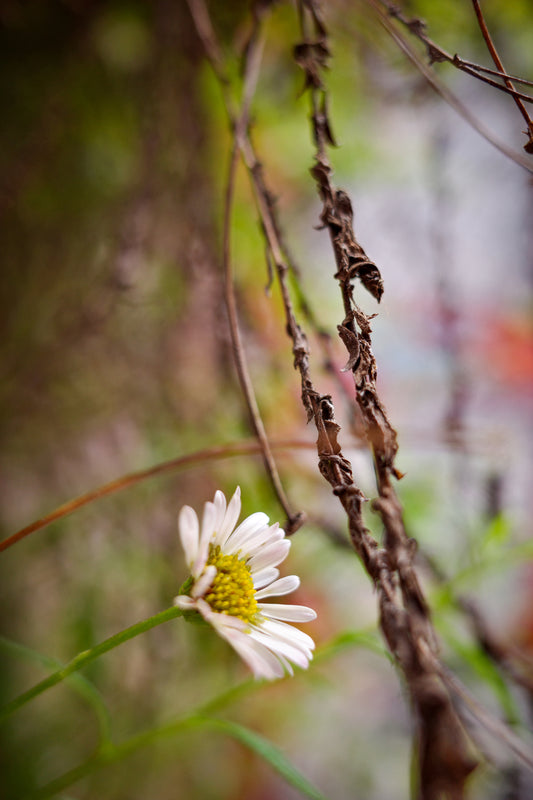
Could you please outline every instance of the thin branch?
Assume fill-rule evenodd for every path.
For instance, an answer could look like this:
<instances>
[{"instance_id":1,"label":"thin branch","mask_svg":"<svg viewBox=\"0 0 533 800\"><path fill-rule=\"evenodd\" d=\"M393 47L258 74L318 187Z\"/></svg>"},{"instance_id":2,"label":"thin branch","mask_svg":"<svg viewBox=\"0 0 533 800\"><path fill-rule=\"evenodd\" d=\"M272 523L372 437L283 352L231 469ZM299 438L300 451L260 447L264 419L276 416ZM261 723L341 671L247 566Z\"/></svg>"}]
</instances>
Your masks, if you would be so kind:
<instances>
[{"instance_id":1,"label":"thin branch","mask_svg":"<svg viewBox=\"0 0 533 800\"><path fill-rule=\"evenodd\" d=\"M484 73L498 77L502 79L507 76L509 78L514 82L533 87L533 81L517 76L513 75L480 65L473 62L462 59L458 56L454 55L453 60L460 67L465 66L477 72ZM533 102L533 98L529 94L524 96L529 102Z\"/></svg>"},{"instance_id":2,"label":"thin branch","mask_svg":"<svg viewBox=\"0 0 533 800\"><path fill-rule=\"evenodd\" d=\"M516 164L533 174L533 166L530 159L526 158L511 148L492 133L448 87L436 77L434 71L425 64L398 29L391 22L386 14L381 10L380 5L385 5L391 15L390 6L382 0L365 0L365 2L373 7L380 23L391 37L437 93L475 130L485 139ZM397 14L393 15L409 27L409 23Z\"/></svg>"},{"instance_id":3,"label":"thin branch","mask_svg":"<svg viewBox=\"0 0 533 800\"><path fill-rule=\"evenodd\" d=\"M389 16L398 20L408 31L425 45L431 65L435 62L446 62L501 91L505 92L514 98L528 122L528 129L529 141L523 148L529 153L533 152L533 147L531 121L521 101L533 102L533 98L529 95L516 91L503 67L497 72L481 67L461 58L457 54L453 56L438 45L427 36L425 22L418 18L409 18L405 16L399 7L386 0L366 0L381 14L380 21L407 54L407 49L400 42L398 31L392 26L385 24L384 19L388 22ZM437 88L436 81L431 80L418 63L416 54L410 54L410 58L439 93L449 102L442 90L446 87ZM501 150L505 152L492 136L482 132L478 124L473 126L486 138ZM505 86L483 76L481 72L495 75L504 80ZM518 82L528 85L533 85L533 83L521 78L512 78ZM457 106L460 101L456 100L452 105L464 116ZM524 162L519 160L516 156L512 159L525 166ZM381 10L380 6L386 10L386 16ZM395 31L396 35L391 32Z\"/></svg>"},{"instance_id":4,"label":"thin branch","mask_svg":"<svg viewBox=\"0 0 533 800\"><path fill-rule=\"evenodd\" d=\"M248 126L249 108L258 75L262 39L256 37L254 41L257 45L248 47L245 69L245 82L244 99L240 115L235 126L225 195L223 233L223 254L224 292L236 365L242 390L245 397L253 429L261 445L265 465L275 492L287 516L287 532L292 533L303 524L304 519L302 514L293 514L281 483L257 402L247 363L238 318L233 278L231 252L231 222L234 196L235 180L239 157L238 143Z\"/></svg>"},{"instance_id":5,"label":"thin branch","mask_svg":"<svg viewBox=\"0 0 533 800\"><path fill-rule=\"evenodd\" d=\"M519 761L533 773L533 758L531 746L526 745L518 735L506 724L492 715L472 696L468 690L454 674L438 662L438 667L443 680L457 699L461 701L461 706L459 710L461 717L465 719L469 716L475 720L476 724L482 727L497 739L500 748L503 742ZM486 752L486 757L491 760L490 754Z\"/></svg>"},{"instance_id":6,"label":"thin branch","mask_svg":"<svg viewBox=\"0 0 533 800\"><path fill-rule=\"evenodd\" d=\"M456 53L450 62L460 70L475 77L482 82L515 98L518 98L529 103L533 103L533 96L513 89L511 90L506 86L492 79L485 77L485 73L504 78L504 74L497 71L488 69L462 59ZM533 82L527 81L524 79L515 79L525 84L533 86Z\"/></svg>"},{"instance_id":7,"label":"thin branch","mask_svg":"<svg viewBox=\"0 0 533 800\"><path fill-rule=\"evenodd\" d=\"M265 243L269 279L268 290L273 278L273 267L276 271L284 305L286 326L293 343L293 352L296 368L308 347L306 338L296 321L288 281L292 277L293 288L300 310L317 337L323 356L325 369L330 373L343 394L347 395L346 388L333 361L330 334L320 326L299 282L300 270L289 253L278 217L274 195L266 183L262 165L248 131L243 129L238 141L242 157L251 182L255 203L261 222L261 230ZM237 112L230 89L221 48L203 0L188 0L190 9L209 61L220 86L231 130L235 129L237 122ZM352 434L363 442L362 423L350 399L355 418L352 425ZM314 412L310 408L306 383L308 376L302 376L302 398L310 420Z\"/></svg>"},{"instance_id":8,"label":"thin branch","mask_svg":"<svg viewBox=\"0 0 533 800\"><path fill-rule=\"evenodd\" d=\"M52 523L69 515L92 502L123 490L149 479L160 475L174 472L180 469L187 468L213 460L213 461L240 456L256 455L262 453L262 446L254 440L226 444L198 451L160 463L147 469L125 475L88 492L61 505L45 516L33 522L0 542L0 552L7 549L31 534L46 527ZM310 449L313 445L302 440L271 440L270 447L275 450Z\"/></svg>"},{"instance_id":9,"label":"thin branch","mask_svg":"<svg viewBox=\"0 0 533 800\"><path fill-rule=\"evenodd\" d=\"M527 125L528 131L527 131L529 139L524 148L528 153L533 153L533 123L522 101L522 98L517 96L512 82L506 72L489 32L478 0L472 0L473 7L484 39L491 56L496 66L504 75L503 79L507 88L512 92L515 102Z\"/></svg>"},{"instance_id":10,"label":"thin branch","mask_svg":"<svg viewBox=\"0 0 533 800\"><path fill-rule=\"evenodd\" d=\"M512 96L515 100L519 99L529 103L533 103L533 98L531 95L518 91L514 89L510 90L507 86L501 84L496 81L489 78L479 72L479 68L475 68L464 61L458 56L455 54L451 62L450 62L460 70L474 77L484 83L508 95ZM498 75L500 73L494 73Z\"/></svg>"},{"instance_id":11,"label":"thin branch","mask_svg":"<svg viewBox=\"0 0 533 800\"><path fill-rule=\"evenodd\" d=\"M414 565L416 545L406 534L401 506L391 480L401 476L395 466L397 447L396 435L376 390L377 369L372 350L370 319L354 301L353 284L357 279L379 302L384 289L379 269L368 257L355 237L351 201L345 192L336 188L331 180L332 170L327 153L334 141L328 116L326 89L322 79L329 55L327 34L316 0L302 0L301 6L307 15L307 26L302 26L303 41L295 47L295 58L305 73L305 88L310 90L312 131L315 148L315 163L311 171L323 204L321 219L330 236L345 316L337 331L349 354L345 370L353 372L356 400L364 419L369 445L373 453L379 497L372 504L384 524L384 545L380 548L364 524L361 493L354 484L349 462L342 456L331 402L322 399L321 408L327 407L327 417L318 417L320 468L344 507L348 517L351 540L376 588L380 610L380 624L384 637L406 680L418 728L419 794L426 800L435 800L443 796L457 800L463 797L466 778L477 766L470 744L438 669L437 645L428 607Z\"/></svg>"},{"instance_id":12,"label":"thin branch","mask_svg":"<svg viewBox=\"0 0 533 800\"><path fill-rule=\"evenodd\" d=\"M520 97L528 102L533 102L533 98L529 95L518 92L512 87L500 84L484 77L482 73L491 74L504 80L509 77L505 71L495 71L466 60L455 54L453 56L427 36L425 22L418 18L407 18L402 12L400 8L385 0L377 0L387 11L388 15L398 20L417 38L424 44L431 64L439 62L446 62L482 81L512 96ZM525 85L533 85L532 81L517 77L512 77L515 81Z\"/></svg>"},{"instance_id":13,"label":"thin branch","mask_svg":"<svg viewBox=\"0 0 533 800\"><path fill-rule=\"evenodd\" d=\"M305 522L305 514L293 512L281 482L257 401L247 362L239 324L233 277L231 253L231 223L236 173L241 142L248 129L250 106L258 78L264 37L261 28L262 14L258 12L254 15L253 29L245 52L243 99L241 109L237 111L230 90L229 82L224 71L222 54L203 0L188 0L189 8L198 33L219 80L224 89L224 97L227 107L231 109L231 120L233 132L233 141L230 156L224 204L223 239L223 258L224 294L234 355L239 381L249 413L252 427L261 445L265 466L275 493L287 517L285 528L289 535L295 532Z\"/></svg>"}]
</instances>

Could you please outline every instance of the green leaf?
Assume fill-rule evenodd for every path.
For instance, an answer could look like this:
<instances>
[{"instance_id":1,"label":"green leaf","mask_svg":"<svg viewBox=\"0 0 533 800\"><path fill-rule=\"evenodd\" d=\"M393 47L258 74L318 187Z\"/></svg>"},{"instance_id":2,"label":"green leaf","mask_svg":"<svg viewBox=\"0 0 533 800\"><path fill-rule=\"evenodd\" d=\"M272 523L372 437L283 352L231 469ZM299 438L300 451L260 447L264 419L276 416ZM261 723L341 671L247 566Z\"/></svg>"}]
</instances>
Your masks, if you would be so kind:
<instances>
[{"instance_id":1,"label":"green leaf","mask_svg":"<svg viewBox=\"0 0 533 800\"><path fill-rule=\"evenodd\" d=\"M529 560L533 559L533 541L529 540L516 545L494 549L486 548L480 559L460 570L446 582L446 584L435 592L435 603L446 603L450 592L455 593L465 588L471 589L476 582L493 573L501 574L504 569Z\"/></svg>"},{"instance_id":2,"label":"green leaf","mask_svg":"<svg viewBox=\"0 0 533 800\"><path fill-rule=\"evenodd\" d=\"M481 648L476 642L468 642L461 640L447 621L442 617L437 621L437 626L442 636L463 662L469 665L475 675L489 686L493 692L506 716L507 720L516 723L520 717L515 701L498 667Z\"/></svg>"},{"instance_id":3,"label":"green leaf","mask_svg":"<svg viewBox=\"0 0 533 800\"><path fill-rule=\"evenodd\" d=\"M314 659L314 662L325 660L335 656L339 653L347 649L354 647L358 647L363 648L386 658L394 664L394 659L384 646L375 630L370 631L364 630L349 630L341 633L325 645L319 648Z\"/></svg>"},{"instance_id":4,"label":"green leaf","mask_svg":"<svg viewBox=\"0 0 533 800\"><path fill-rule=\"evenodd\" d=\"M207 728L224 733L239 741L268 763L288 783L297 789L303 796L316 800L328 800L325 796L312 784L299 771L276 745L253 731L241 725L225 720L196 713L144 731L133 736L117 745L110 744L106 750L102 750L82 763L48 783L34 794L34 800L44 800L55 795L93 772L118 762L145 747L153 745L158 741L182 734L190 730Z\"/></svg>"},{"instance_id":5,"label":"green leaf","mask_svg":"<svg viewBox=\"0 0 533 800\"><path fill-rule=\"evenodd\" d=\"M207 717L203 718L199 717L197 719L210 728L223 732L242 743L270 765L286 782L296 788L303 796L317 800L326 800L325 796L290 762L282 751L272 742L248 728L236 723L220 719Z\"/></svg>"},{"instance_id":6,"label":"green leaf","mask_svg":"<svg viewBox=\"0 0 533 800\"><path fill-rule=\"evenodd\" d=\"M509 541L513 528L510 519L502 514L498 514L486 525L483 534L481 544L483 548L500 548Z\"/></svg>"}]
</instances>

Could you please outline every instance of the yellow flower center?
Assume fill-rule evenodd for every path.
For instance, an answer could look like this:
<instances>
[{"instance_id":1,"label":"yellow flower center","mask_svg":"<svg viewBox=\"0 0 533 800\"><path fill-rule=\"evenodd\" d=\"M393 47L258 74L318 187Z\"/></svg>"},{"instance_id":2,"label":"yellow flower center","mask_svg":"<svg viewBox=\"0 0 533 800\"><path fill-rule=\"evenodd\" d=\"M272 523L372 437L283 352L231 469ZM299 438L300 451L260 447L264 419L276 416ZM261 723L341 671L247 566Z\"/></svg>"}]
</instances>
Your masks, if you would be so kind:
<instances>
[{"instance_id":1,"label":"yellow flower center","mask_svg":"<svg viewBox=\"0 0 533 800\"><path fill-rule=\"evenodd\" d=\"M219 546L211 545L207 563L216 567L217 573L205 598L214 611L238 617L244 621L250 623L254 621L258 613L257 605L251 572L245 561L236 554L232 555L223 554Z\"/></svg>"}]
</instances>

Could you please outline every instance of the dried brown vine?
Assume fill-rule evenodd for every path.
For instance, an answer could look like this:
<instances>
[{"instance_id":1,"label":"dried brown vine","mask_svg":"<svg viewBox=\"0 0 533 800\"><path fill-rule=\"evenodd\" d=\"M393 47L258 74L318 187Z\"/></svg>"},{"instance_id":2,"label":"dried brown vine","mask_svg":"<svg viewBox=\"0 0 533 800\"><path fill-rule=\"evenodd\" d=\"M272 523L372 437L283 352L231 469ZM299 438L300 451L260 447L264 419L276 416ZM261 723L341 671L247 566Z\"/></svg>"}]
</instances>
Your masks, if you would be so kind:
<instances>
[{"instance_id":1,"label":"dried brown vine","mask_svg":"<svg viewBox=\"0 0 533 800\"><path fill-rule=\"evenodd\" d=\"M530 81L519 77L511 76L506 72L490 35L480 4L477 0L472 0L475 14L484 39L497 69L492 70L464 59L456 54L452 55L442 48L427 35L427 26L422 19L415 17L411 18L406 15L398 5L387 0L366 0L376 7L380 6L385 9L389 16L396 19L414 36L424 44L430 64L445 62L500 91L507 93L512 97L527 126L525 133L529 139L524 146L524 150L529 154L533 154L533 122L524 104L533 102L533 96L516 90L512 82L528 85L533 85ZM497 82L494 77L501 79L502 83Z\"/></svg>"},{"instance_id":2,"label":"dried brown vine","mask_svg":"<svg viewBox=\"0 0 533 800\"><path fill-rule=\"evenodd\" d=\"M331 403L327 402L328 420L324 420L324 400L316 419L321 471L339 497L348 515L351 539L377 589L380 609L380 623L384 636L404 675L418 727L419 793L429 800L440 797L459 798L464 796L465 781L477 764L468 739L439 670L436 655L437 647L428 607L413 563L416 547L405 531L401 506L392 482L392 477L401 477L394 464L397 451L396 434L390 423L376 388L376 363L372 352L370 319L354 301L353 281L358 280L379 302L384 288L378 268L367 256L355 237L351 203L345 192L334 187L327 148L332 144L331 127L327 113L327 97L322 75L325 64L323 54L329 52L326 29L316 1L306 0L301 5L303 43L297 46L296 59L305 72L305 86L311 93L313 138L316 146L315 163L312 170L323 205L321 220L329 232L336 264L336 277L341 291L345 317L338 330L348 353L347 369L353 372L356 398L366 425L368 439L374 458L379 496L372 505L384 524L384 546L380 548L363 523L361 493L354 484L350 466L342 455ZM333 450L335 459L323 457L327 450ZM303 51L307 54L304 63L299 54Z\"/></svg>"}]
</instances>

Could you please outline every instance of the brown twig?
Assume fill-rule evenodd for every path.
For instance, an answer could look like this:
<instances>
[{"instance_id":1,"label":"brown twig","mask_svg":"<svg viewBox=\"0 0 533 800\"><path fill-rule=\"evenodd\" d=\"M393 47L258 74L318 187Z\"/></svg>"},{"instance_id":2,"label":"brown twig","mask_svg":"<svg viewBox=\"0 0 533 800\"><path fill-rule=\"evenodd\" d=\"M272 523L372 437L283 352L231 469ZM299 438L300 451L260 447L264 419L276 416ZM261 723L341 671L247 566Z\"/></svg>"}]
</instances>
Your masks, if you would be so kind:
<instances>
[{"instance_id":1,"label":"brown twig","mask_svg":"<svg viewBox=\"0 0 533 800\"><path fill-rule=\"evenodd\" d=\"M223 259L224 293L234 357L240 384L247 406L253 431L261 445L265 466L275 493L287 517L285 528L289 535L295 532L305 521L304 513L293 513L282 485L258 405L249 371L239 324L234 285L231 254L231 223L235 180L239 153L248 128L250 107L258 76L263 42L261 27L262 14L258 11L254 16L252 32L246 50L243 68L244 76L243 102L238 110L229 91L229 83L225 75L221 50L213 30L209 16L203 0L188 0L191 13L199 35L224 90L224 96L227 107L231 112L231 122L233 137L224 202L223 241Z\"/></svg>"},{"instance_id":2,"label":"brown twig","mask_svg":"<svg viewBox=\"0 0 533 800\"><path fill-rule=\"evenodd\" d=\"M456 67L460 70L476 78L482 82L516 99L517 98L529 103L533 103L533 97L525 92L521 92L515 89L510 90L507 86L503 85L492 79L484 76L487 75L493 75L502 79L504 78L504 74L497 71L485 68L472 62L466 61L455 54L449 63ZM515 78L516 81L528 85L533 85L533 83L524 79Z\"/></svg>"},{"instance_id":3,"label":"brown twig","mask_svg":"<svg viewBox=\"0 0 533 800\"><path fill-rule=\"evenodd\" d=\"M507 74L491 37L480 6L479 0L472 0L472 2L478 23L482 34L490 54L498 70L502 73L505 84L507 88L512 95L519 110L526 122L527 128L528 141L524 147L527 153L533 153L533 122L524 106L523 99L515 90L512 82Z\"/></svg>"},{"instance_id":4,"label":"brown twig","mask_svg":"<svg viewBox=\"0 0 533 800\"><path fill-rule=\"evenodd\" d=\"M533 82L526 79L508 75L504 70L497 71L478 65L462 58L456 54L452 55L427 36L425 22L418 18L407 18L398 6L386 0L378 0L381 6L385 8L389 16L395 18L400 22L417 38L425 45L430 63L446 62L482 81L510 95L521 98L529 102L533 102L533 98L529 95L515 91L513 86L503 85L484 77L484 73L503 79L510 78L522 84L533 86Z\"/></svg>"},{"instance_id":5,"label":"brown twig","mask_svg":"<svg viewBox=\"0 0 533 800\"><path fill-rule=\"evenodd\" d=\"M237 142L250 177L267 249L269 264L273 265L276 271L282 296L287 331L293 343L294 365L301 373L301 398L310 420L314 416L313 397L318 395L313 388L309 372L309 351L307 338L296 320L288 282L288 274L298 275L298 270L288 255L276 213L274 195L268 188L264 179L263 168L246 129L241 129ZM234 130L237 123L237 111L229 88L222 51L203 0L188 0L198 33L203 42L206 53L221 88L230 125ZM317 332L328 360L330 354L325 333L317 327ZM314 320L307 304L307 317ZM301 290L299 295L302 300Z\"/></svg>"},{"instance_id":6,"label":"brown twig","mask_svg":"<svg viewBox=\"0 0 533 800\"><path fill-rule=\"evenodd\" d=\"M440 663L436 663L436 667L439 671L443 681L453 695L461 703L461 717L465 719L469 718L468 724L470 728L472 722L481 726L488 733L497 740L499 752L502 744L507 747L509 752L524 766L533 772L533 757L531 747L525 744L519 736L506 724L492 715L478 702L473 698L468 690L457 677ZM482 742L481 747L485 752L486 760L494 760L494 756L485 747ZM475 733L475 726L471 730Z\"/></svg>"},{"instance_id":7,"label":"brown twig","mask_svg":"<svg viewBox=\"0 0 533 800\"><path fill-rule=\"evenodd\" d=\"M261 454L262 450L261 444L254 440L226 444L198 451L166 461L144 470L122 476L63 504L41 518L33 522L0 542L0 552L5 550L31 534L46 527L52 523L71 514L90 503L123 490L154 477L197 465L212 460L220 460L234 457ZM310 449L314 445L300 440L270 440L270 447L275 450Z\"/></svg>"},{"instance_id":8,"label":"brown twig","mask_svg":"<svg viewBox=\"0 0 533 800\"><path fill-rule=\"evenodd\" d=\"M329 53L326 29L315 0L302 0L301 7L307 14L307 25L302 26L303 41L295 49L295 57L305 74L305 86L311 93L312 131L316 149L312 171L323 205L321 221L328 230L335 258L345 317L337 331L349 354L345 369L353 372L356 399L365 422L369 443L373 453L379 497L372 504L384 524L384 545L381 549L363 524L361 493L353 483L350 467L342 455L337 439L339 428L334 422L332 405L328 404L329 415L317 418L321 472L332 486L347 512L352 543L377 589L380 607L380 623L383 634L405 677L418 726L419 794L426 800L435 800L443 795L450 798L463 798L465 780L476 766L468 740L438 669L436 637L413 561L416 548L405 532L402 510L391 479L400 475L395 466L397 447L396 436L376 390L376 363L372 352L370 320L354 301L353 282L357 279L379 301L384 290L378 267L369 260L354 234L351 202L346 193L335 188L327 152L333 142L327 109L327 97L322 76ZM327 455L333 450L334 458Z\"/></svg>"},{"instance_id":9,"label":"brown twig","mask_svg":"<svg viewBox=\"0 0 533 800\"><path fill-rule=\"evenodd\" d=\"M466 67L477 72L492 75L502 79L506 76L516 83L533 87L533 81L522 77L505 73L462 59L457 55L453 55L453 63L460 68ZM524 99L529 102L533 102L533 98L529 95L523 95ZM499 83L497 87L509 94L505 87L504 88ZM511 92L511 94L515 94L521 97L520 93L515 92Z\"/></svg>"},{"instance_id":10,"label":"brown twig","mask_svg":"<svg viewBox=\"0 0 533 800\"><path fill-rule=\"evenodd\" d=\"M332 375L342 393L346 396L346 388L333 364L331 341L331 335L319 324L311 306L304 293L299 280L301 272L288 250L277 214L275 196L266 183L262 165L247 129L240 131L238 143L244 163L250 178L256 206L261 222L261 231L265 241L267 266L269 278L267 290L272 283L274 269L277 273L283 297L287 328L294 344L293 353L295 362L300 359L302 343L305 336L296 322L288 281L292 277L292 286L301 312L316 336L323 356L325 369ZM233 130L237 120L237 112L231 92L221 48L203 0L188 0L192 15L207 56L221 89L230 125ZM350 399L355 418L352 426L353 435L362 440L361 423ZM302 386L302 398L309 414L307 395L303 381ZM307 350L307 339L304 346Z\"/></svg>"},{"instance_id":11,"label":"brown twig","mask_svg":"<svg viewBox=\"0 0 533 800\"><path fill-rule=\"evenodd\" d=\"M424 63L395 25L390 22L389 15L397 18L412 33L429 47L434 45L423 33L424 26L421 20L409 20L402 15L396 7L382 0L364 0L375 9L378 21L422 75L435 92L439 95L475 130L487 141L507 157L533 175L533 167L530 160L514 150L492 133L446 85L438 79L434 71ZM387 10L389 16L383 12L380 6L384 6ZM437 48L434 53L444 52Z\"/></svg>"}]
</instances>

